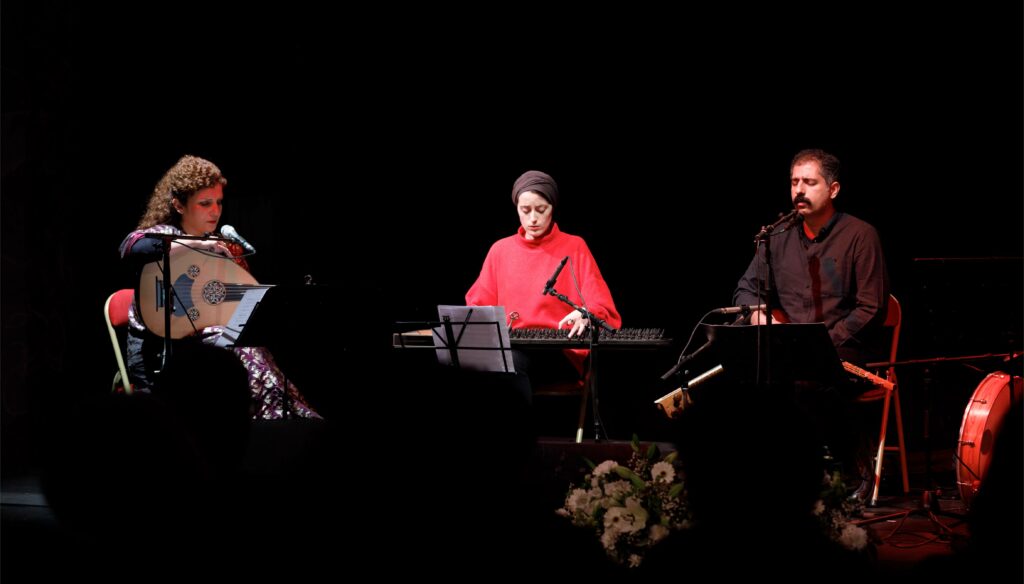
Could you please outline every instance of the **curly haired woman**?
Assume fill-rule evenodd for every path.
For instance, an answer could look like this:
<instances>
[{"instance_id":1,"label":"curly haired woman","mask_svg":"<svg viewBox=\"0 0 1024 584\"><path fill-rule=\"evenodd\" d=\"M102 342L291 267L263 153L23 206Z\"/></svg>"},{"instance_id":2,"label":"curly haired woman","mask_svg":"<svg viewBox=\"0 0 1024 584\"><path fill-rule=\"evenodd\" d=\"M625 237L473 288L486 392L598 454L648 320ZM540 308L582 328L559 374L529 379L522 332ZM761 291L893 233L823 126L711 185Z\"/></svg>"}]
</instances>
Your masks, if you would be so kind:
<instances>
[{"instance_id":1,"label":"curly haired woman","mask_svg":"<svg viewBox=\"0 0 1024 584\"><path fill-rule=\"evenodd\" d=\"M121 256L139 270L146 264L160 259L166 240L144 236L153 233L169 235L202 236L216 233L223 209L224 191L227 181L218 167L208 160L193 156L184 156L167 171L154 188L145 212L136 229L127 235L120 247ZM279 419L292 415L308 418L320 418L302 395L280 370L269 351L262 347L236 347L227 349L236 354L247 371L249 388L253 402L251 410L253 419ZM154 373L161 367L164 339L148 330L141 316L137 303L132 303L129 315L130 322L127 349L129 371L137 390L147 391L155 385ZM189 239L170 241L172 246L186 245L194 250L222 255L249 271L242 246L234 242ZM219 326L208 326L178 342L200 342L215 346L225 330ZM197 373L197 383L201 382Z\"/></svg>"}]
</instances>

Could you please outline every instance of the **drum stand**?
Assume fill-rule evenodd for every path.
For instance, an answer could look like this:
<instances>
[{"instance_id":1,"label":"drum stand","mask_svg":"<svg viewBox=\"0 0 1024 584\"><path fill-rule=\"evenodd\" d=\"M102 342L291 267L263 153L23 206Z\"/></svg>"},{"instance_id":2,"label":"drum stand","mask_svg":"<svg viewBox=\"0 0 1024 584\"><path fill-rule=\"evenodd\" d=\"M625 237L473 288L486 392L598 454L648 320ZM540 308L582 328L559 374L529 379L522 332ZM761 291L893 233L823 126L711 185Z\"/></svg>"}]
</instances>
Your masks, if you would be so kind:
<instances>
[{"instance_id":1,"label":"drum stand","mask_svg":"<svg viewBox=\"0 0 1024 584\"><path fill-rule=\"evenodd\" d=\"M917 359L888 362L868 363L869 368L887 368L893 366L924 365L921 382L923 392L923 406L922 435L924 447L924 454L926 489L935 491L940 490L933 476L932 461L932 442L930 433L931 421L932 393L931 389L932 379L932 365L947 363L959 363L983 373L983 369L970 364L971 361L999 358L1006 362L1019 359L1022 355L1019 351L1008 353L991 353L975 355ZM1015 392L1019 391L1015 386L1010 389ZM1019 393L1014 399L1020 399Z\"/></svg>"},{"instance_id":2,"label":"drum stand","mask_svg":"<svg viewBox=\"0 0 1024 584\"><path fill-rule=\"evenodd\" d=\"M938 528L937 540L951 540L956 536L952 527L939 520L939 516L949 517L955 520L954 526L966 522L967 516L963 514L940 510L937 491L925 490L922 496L916 508L898 512L879 515L850 522L854 525L863 526L889 520L899 520L898 526L889 534L890 537L900 530L905 520L914 515L923 515L929 519L934 526Z\"/></svg>"},{"instance_id":3,"label":"drum stand","mask_svg":"<svg viewBox=\"0 0 1024 584\"><path fill-rule=\"evenodd\" d=\"M927 367L924 371L925 401L926 399L925 418L926 471L929 488L922 493L922 497L916 509L881 515L854 522L855 525L864 525L897 518L903 520L914 514L925 514L941 531L940 537L953 535L951 528L940 521L938 515L952 518L961 523L967 520L966 514L940 510L937 489L933 489L934 485L931 469L931 451L928 430L928 393L930 381L930 372ZM994 407L999 403L1017 404L1020 399L1021 384L1019 377L1000 372L989 374L978 386L965 413L964 421L961 427L960 443L974 445L973 441L965 443L963 432L972 406L975 402ZM959 468L964 468L973 478L972 483L980 484L984 468L972 469L968 462L963 460L959 452L955 456L958 464L957 481L963 503L968 506L971 502L962 489L967 484L962 481L971 477L960 477ZM915 363L930 363L944 361L964 361L990 357L994 355L919 360ZM978 392L988 387L1006 388L1009 392L1003 401L1001 391L992 396L987 390L979 397ZM993 386L987 385L990 379L1000 382L1005 378L1006 382ZM980 441L983 436L971 434L970 438ZM985 410L985 420L987 421L990 410ZM989 431L986 425L982 430ZM979 434L976 427L975 434ZM1002 357L1006 355L995 355Z\"/></svg>"}]
</instances>

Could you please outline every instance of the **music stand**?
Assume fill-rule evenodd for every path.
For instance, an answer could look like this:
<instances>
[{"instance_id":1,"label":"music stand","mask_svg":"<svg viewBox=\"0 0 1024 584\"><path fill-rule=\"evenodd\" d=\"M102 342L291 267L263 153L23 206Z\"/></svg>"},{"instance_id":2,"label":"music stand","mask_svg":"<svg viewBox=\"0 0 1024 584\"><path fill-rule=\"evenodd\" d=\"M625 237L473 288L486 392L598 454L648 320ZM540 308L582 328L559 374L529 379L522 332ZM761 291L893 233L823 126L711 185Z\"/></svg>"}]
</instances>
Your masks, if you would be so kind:
<instances>
[{"instance_id":1,"label":"music stand","mask_svg":"<svg viewBox=\"0 0 1024 584\"><path fill-rule=\"evenodd\" d=\"M768 373L773 385L787 384L799 381L815 381L825 383L837 383L845 379L844 369L824 323L777 323L771 326L770 349L772 357ZM759 334L762 345L769 342L764 335L766 327L755 325L726 325L704 324L704 329L714 354L726 373L733 379L742 383L758 383L758 350Z\"/></svg>"},{"instance_id":2,"label":"music stand","mask_svg":"<svg viewBox=\"0 0 1024 584\"><path fill-rule=\"evenodd\" d=\"M267 289L252 309L247 319L239 323L240 328L232 346L240 347L271 346L298 333L307 333L310 325L309 314L320 312L309 303L315 299L310 296L308 286L297 286L277 285ZM229 334L237 330L232 326Z\"/></svg>"},{"instance_id":3,"label":"music stand","mask_svg":"<svg viewBox=\"0 0 1024 584\"><path fill-rule=\"evenodd\" d=\"M402 349L434 349L438 364L458 370L472 370L484 372L516 373L509 334L506 323L504 306L472 306L438 305L439 319L430 321L399 321L394 323L396 332L392 336L392 347Z\"/></svg>"},{"instance_id":4,"label":"music stand","mask_svg":"<svg viewBox=\"0 0 1024 584\"><path fill-rule=\"evenodd\" d=\"M680 362L687 363L700 355L702 364L715 363L712 367L688 380L679 388L661 397L653 402L672 418L693 396L693 390L704 387L711 379L726 377L739 386L760 388L761 382L766 376L764 371L759 371L759 355L763 355L766 343L771 342L770 378L773 387L791 387L796 382L818 382L824 384L838 384L847 378L837 352L823 323L778 323L771 326L770 336L765 325L721 325L702 323L708 342Z\"/></svg>"},{"instance_id":5,"label":"music stand","mask_svg":"<svg viewBox=\"0 0 1024 584\"><path fill-rule=\"evenodd\" d=\"M438 326L432 326L434 341L439 363L457 368L489 372L515 373L508 330L505 324L505 311L503 306L466 306L438 305L439 320Z\"/></svg>"},{"instance_id":6,"label":"music stand","mask_svg":"<svg viewBox=\"0 0 1024 584\"><path fill-rule=\"evenodd\" d=\"M325 294L314 294L318 287L306 285L291 286L287 285L277 285L265 289L246 317L237 319L233 316L222 337L226 346L237 347L272 347L292 339L308 337L310 333L310 323L309 314L324 314L318 307L327 301ZM288 418L292 415L291 398L288 392L288 375L281 369L284 387L282 402L283 417ZM241 316L241 306L236 312L236 316ZM256 290L248 293L260 294Z\"/></svg>"}]
</instances>

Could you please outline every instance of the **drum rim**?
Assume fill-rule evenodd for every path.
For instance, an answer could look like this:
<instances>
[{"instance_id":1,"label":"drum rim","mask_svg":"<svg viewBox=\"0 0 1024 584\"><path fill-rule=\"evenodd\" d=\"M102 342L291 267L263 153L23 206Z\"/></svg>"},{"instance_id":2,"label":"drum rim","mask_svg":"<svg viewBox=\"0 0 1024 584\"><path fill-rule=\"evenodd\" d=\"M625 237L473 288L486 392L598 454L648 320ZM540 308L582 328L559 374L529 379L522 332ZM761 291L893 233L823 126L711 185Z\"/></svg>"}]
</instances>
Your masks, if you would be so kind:
<instances>
[{"instance_id":1,"label":"drum rim","mask_svg":"<svg viewBox=\"0 0 1024 584\"><path fill-rule=\"evenodd\" d=\"M962 453L964 446L966 424L976 403L978 394L983 388L987 389L994 378L1001 382L998 386L998 390L989 406L982 432L989 427L989 419L993 411L993 407L1004 389L1011 389L1010 403L1011 407L1013 399L1012 389L1014 384L1022 378L1000 371L996 371L990 373L983 378L974 389L964 410L957 443L955 473L956 485L963 503L968 506L976 493L972 487L974 481L982 482L985 473L980 468L981 459L980 444L981 436L974 437L974 447L978 448L978 475L965 477L961 475L970 474L962 470L967 468ZM1002 413L999 420L999 426L1010 408L1008 406ZM969 481L964 481L966 477Z\"/></svg>"}]
</instances>

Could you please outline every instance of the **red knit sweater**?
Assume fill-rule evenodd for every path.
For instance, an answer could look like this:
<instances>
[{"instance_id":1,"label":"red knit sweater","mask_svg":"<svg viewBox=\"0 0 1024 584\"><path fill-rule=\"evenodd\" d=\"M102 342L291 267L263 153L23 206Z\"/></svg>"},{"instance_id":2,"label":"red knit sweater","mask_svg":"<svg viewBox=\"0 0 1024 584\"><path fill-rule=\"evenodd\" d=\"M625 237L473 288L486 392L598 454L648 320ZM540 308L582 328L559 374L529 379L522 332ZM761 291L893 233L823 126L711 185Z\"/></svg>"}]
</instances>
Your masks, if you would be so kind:
<instances>
[{"instance_id":1,"label":"red knit sweater","mask_svg":"<svg viewBox=\"0 0 1024 584\"><path fill-rule=\"evenodd\" d=\"M511 328L554 328L573 308L553 296L541 294L546 282L565 256L571 258L556 280L555 289L605 321L613 328L620 328L622 323L607 285L585 241L581 237L563 233L555 223L546 235L534 240L526 240L521 226L517 234L499 240L492 245L485 259L479 276L466 295L466 304L473 306L504 306L508 318L517 313L518 317L511 320ZM579 368L587 352L574 350L571 359Z\"/></svg>"}]
</instances>

